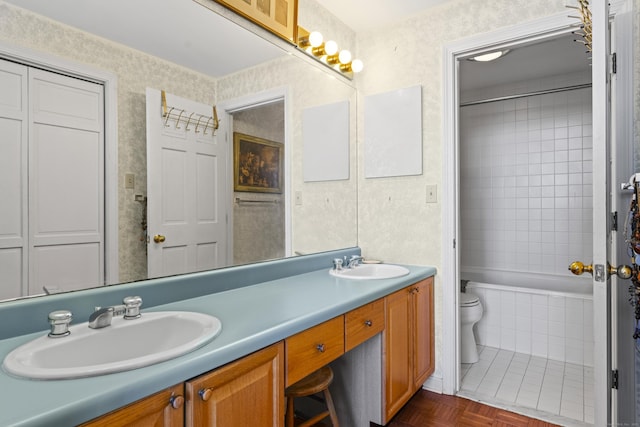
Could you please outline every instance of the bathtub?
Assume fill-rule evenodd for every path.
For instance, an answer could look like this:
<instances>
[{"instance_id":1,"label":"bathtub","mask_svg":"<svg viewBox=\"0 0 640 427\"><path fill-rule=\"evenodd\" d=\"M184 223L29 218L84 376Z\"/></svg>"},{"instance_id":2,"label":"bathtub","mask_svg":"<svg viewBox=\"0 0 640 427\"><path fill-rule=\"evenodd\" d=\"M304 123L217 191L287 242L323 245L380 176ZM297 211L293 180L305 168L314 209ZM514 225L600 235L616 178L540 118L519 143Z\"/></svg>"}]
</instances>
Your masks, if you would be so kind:
<instances>
[{"instance_id":1,"label":"bathtub","mask_svg":"<svg viewBox=\"0 0 640 427\"><path fill-rule=\"evenodd\" d=\"M484 309L483 317L475 326L476 342L481 345L508 350L554 360L589 366L593 366L593 311L592 284L590 278L520 273L514 272L493 271L491 272L463 272L461 276L463 280L467 280L466 291L479 296Z\"/></svg>"}]
</instances>

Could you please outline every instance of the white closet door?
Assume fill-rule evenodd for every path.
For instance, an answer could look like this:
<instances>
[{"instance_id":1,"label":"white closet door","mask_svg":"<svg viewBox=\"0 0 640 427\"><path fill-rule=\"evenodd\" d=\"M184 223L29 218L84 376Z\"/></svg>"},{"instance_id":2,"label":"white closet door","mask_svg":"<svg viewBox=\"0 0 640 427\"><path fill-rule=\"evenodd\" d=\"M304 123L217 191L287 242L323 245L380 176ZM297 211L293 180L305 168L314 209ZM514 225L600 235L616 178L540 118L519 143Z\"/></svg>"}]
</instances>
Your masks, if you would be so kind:
<instances>
[{"instance_id":1,"label":"white closet door","mask_svg":"<svg viewBox=\"0 0 640 427\"><path fill-rule=\"evenodd\" d=\"M54 286L65 291L102 285L104 281L104 118L103 86L35 69L29 69L30 136L29 147L30 174L29 179L29 294L41 294L44 286Z\"/></svg>"},{"instance_id":2,"label":"white closet door","mask_svg":"<svg viewBox=\"0 0 640 427\"><path fill-rule=\"evenodd\" d=\"M226 246L227 242L226 221L227 204L225 198L227 147L212 134L211 123L205 133L204 121L192 120L188 125L183 123L177 125L173 119L166 122L161 116L161 92L154 89L147 89L147 153L148 231L150 238L148 246L148 278L213 269L226 265ZM184 117L203 115L212 116L212 107L175 96L167 95L167 105L185 110ZM156 235L164 237L163 241L153 241Z\"/></svg>"},{"instance_id":3,"label":"white closet door","mask_svg":"<svg viewBox=\"0 0 640 427\"><path fill-rule=\"evenodd\" d=\"M0 283L0 300L22 296L25 286L24 282L27 276L28 255L27 244L27 143L28 139L27 102L27 67L0 59L0 269L2 279Z\"/></svg>"}]
</instances>

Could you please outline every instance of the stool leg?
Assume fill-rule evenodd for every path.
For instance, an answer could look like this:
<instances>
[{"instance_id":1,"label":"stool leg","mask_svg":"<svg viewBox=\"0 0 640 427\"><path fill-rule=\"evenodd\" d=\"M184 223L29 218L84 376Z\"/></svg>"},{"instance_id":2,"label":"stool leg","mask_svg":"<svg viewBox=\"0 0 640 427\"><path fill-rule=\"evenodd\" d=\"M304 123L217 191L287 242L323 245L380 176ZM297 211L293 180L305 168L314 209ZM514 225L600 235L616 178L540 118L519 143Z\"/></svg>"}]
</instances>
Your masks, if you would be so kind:
<instances>
[{"instance_id":1,"label":"stool leg","mask_svg":"<svg viewBox=\"0 0 640 427\"><path fill-rule=\"evenodd\" d=\"M287 397L286 421L286 427L294 427L294 401L293 397Z\"/></svg>"},{"instance_id":2,"label":"stool leg","mask_svg":"<svg viewBox=\"0 0 640 427\"><path fill-rule=\"evenodd\" d=\"M323 391L324 393L326 403L329 413L329 414L332 424L333 427L339 427L338 419L337 416L331 395L328 388Z\"/></svg>"}]
</instances>

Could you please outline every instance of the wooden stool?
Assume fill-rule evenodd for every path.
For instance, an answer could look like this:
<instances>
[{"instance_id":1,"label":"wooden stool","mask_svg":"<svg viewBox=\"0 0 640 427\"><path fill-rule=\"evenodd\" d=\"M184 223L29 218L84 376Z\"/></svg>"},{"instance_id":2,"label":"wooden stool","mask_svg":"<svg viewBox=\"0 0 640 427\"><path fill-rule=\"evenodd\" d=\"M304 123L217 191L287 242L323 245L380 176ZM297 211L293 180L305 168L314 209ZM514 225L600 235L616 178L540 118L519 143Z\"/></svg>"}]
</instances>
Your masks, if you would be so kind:
<instances>
[{"instance_id":1,"label":"wooden stool","mask_svg":"<svg viewBox=\"0 0 640 427\"><path fill-rule=\"evenodd\" d=\"M297 427L304 427L311 426L328 416L330 417L333 427L339 427L338 421L333 402L329 390L329 386L333 380L333 372L329 366L325 366L292 385L285 390L285 395L287 398L286 421L286 427L294 427L294 398L309 396L318 393L322 391L324 394L327 410L308 420L307 420Z\"/></svg>"}]
</instances>

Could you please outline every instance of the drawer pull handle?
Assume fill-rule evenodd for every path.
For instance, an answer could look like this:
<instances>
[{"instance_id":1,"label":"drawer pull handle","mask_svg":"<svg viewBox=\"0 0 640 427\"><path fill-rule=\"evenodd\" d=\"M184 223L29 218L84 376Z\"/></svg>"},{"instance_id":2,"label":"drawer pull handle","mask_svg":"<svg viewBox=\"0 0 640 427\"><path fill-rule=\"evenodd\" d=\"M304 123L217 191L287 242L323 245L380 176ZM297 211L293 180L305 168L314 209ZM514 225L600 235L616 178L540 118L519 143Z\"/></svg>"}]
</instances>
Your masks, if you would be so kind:
<instances>
[{"instance_id":1,"label":"drawer pull handle","mask_svg":"<svg viewBox=\"0 0 640 427\"><path fill-rule=\"evenodd\" d=\"M372 322L371 320L367 320L364 322L365 326L370 327L371 327L373 323Z\"/></svg>"},{"instance_id":2,"label":"drawer pull handle","mask_svg":"<svg viewBox=\"0 0 640 427\"><path fill-rule=\"evenodd\" d=\"M207 388L205 389L201 389L198 393L203 401L207 401L211 398L212 394L212 390L211 388Z\"/></svg>"},{"instance_id":3,"label":"drawer pull handle","mask_svg":"<svg viewBox=\"0 0 640 427\"><path fill-rule=\"evenodd\" d=\"M325 348L324 344L318 344L316 348L320 353L324 353L325 352Z\"/></svg>"},{"instance_id":4,"label":"drawer pull handle","mask_svg":"<svg viewBox=\"0 0 640 427\"><path fill-rule=\"evenodd\" d=\"M181 395L174 395L176 396L171 396L170 400L170 404L172 408L177 409L183 408L182 407L184 403L184 397Z\"/></svg>"}]
</instances>

